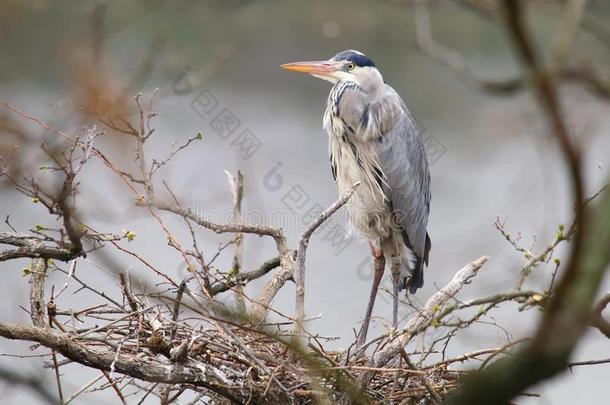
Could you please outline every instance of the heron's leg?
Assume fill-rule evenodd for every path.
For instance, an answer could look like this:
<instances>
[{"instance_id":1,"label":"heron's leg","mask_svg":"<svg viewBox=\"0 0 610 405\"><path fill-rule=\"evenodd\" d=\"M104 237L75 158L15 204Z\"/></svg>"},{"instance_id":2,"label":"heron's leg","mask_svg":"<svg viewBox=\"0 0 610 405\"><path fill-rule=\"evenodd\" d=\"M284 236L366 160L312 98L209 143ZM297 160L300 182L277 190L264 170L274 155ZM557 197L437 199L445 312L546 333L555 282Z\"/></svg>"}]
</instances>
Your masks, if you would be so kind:
<instances>
[{"instance_id":1,"label":"heron's leg","mask_svg":"<svg viewBox=\"0 0 610 405\"><path fill-rule=\"evenodd\" d=\"M393 255L391 258L391 271L393 287L393 318L392 326L394 330L398 330L398 315L399 291L401 271L401 259L400 255Z\"/></svg>"},{"instance_id":2,"label":"heron's leg","mask_svg":"<svg viewBox=\"0 0 610 405\"><path fill-rule=\"evenodd\" d=\"M378 290L385 268L385 257L382 249L377 249L372 242L369 242L374 265L374 276L368 304L362 327L358 337L357 346L359 347L365 344L372 313Z\"/></svg>"}]
</instances>

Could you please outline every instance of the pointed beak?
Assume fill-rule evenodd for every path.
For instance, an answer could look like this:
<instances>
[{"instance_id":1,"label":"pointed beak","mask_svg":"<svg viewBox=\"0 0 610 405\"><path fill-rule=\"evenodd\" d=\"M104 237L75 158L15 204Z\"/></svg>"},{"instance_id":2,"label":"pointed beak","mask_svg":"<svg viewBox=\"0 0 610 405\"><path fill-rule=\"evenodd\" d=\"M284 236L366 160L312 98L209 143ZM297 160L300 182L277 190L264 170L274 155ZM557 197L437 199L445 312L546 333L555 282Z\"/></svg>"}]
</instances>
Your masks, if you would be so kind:
<instances>
[{"instance_id":1,"label":"pointed beak","mask_svg":"<svg viewBox=\"0 0 610 405\"><path fill-rule=\"evenodd\" d=\"M329 75L338 70L339 66L336 62L322 61L304 61L300 62L287 63L280 66L284 69L294 71L317 75Z\"/></svg>"}]
</instances>

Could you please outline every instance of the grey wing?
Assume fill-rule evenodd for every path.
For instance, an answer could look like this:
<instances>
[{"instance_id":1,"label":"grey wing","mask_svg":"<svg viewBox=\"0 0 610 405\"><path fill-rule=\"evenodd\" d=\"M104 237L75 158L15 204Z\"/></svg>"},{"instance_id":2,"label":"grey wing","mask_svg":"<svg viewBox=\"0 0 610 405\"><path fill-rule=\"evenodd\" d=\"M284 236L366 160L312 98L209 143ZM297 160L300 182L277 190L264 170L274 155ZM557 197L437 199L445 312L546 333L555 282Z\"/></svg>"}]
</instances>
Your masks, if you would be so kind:
<instances>
[{"instance_id":1,"label":"grey wing","mask_svg":"<svg viewBox=\"0 0 610 405\"><path fill-rule=\"evenodd\" d=\"M377 149L380 163L386 180L386 194L389 198L396 222L402 232L403 240L407 247L415 257L411 264L412 276L409 288L412 294L423 285L423 264L428 262L428 254L431 244L426 231L431 201L429 167L421 134L408 110L403 105L403 114L394 127L379 138Z\"/></svg>"}]
</instances>

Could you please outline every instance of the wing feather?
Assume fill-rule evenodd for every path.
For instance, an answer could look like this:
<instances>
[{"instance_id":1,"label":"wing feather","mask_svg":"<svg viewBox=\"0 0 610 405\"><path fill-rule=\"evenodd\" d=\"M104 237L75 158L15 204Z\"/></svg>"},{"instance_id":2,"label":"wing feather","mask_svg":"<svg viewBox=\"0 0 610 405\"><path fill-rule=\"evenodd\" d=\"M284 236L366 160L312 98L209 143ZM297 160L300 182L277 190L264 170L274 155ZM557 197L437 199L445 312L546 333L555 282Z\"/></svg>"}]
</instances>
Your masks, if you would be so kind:
<instances>
[{"instance_id":1,"label":"wing feather","mask_svg":"<svg viewBox=\"0 0 610 405\"><path fill-rule=\"evenodd\" d=\"M379 139L377 146L379 161L387 183L387 191L392 207L396 222L402 231L403 240L408 249L415 255L415 262L410 266L413 271L410 287L411 293L423 285L423 264L428 262L428 254L431 244L426 230L430 208L430 180L429 167L421 132L412 116L400 98L393 89L387 86L390 94L389 100L400 100L402 113L393 128L383 134Z\"/></svg>"}]
</instances>

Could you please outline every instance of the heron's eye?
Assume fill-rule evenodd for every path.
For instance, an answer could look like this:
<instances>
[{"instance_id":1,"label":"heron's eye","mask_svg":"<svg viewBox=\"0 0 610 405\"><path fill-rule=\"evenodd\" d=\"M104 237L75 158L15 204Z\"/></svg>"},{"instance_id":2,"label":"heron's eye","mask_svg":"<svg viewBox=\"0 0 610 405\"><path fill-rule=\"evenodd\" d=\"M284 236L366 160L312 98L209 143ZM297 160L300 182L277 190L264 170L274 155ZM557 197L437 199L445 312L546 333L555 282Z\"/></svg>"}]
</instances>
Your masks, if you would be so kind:
<instances>
[{"instance_id":1,"label":"heron's eye","mask_svg":"<svg viewBox=\"0 0 610 405\"><path fill-rule=\"evenodd\" d=\"M353 63L349 63L347 66L348 71L350 71L354 69L355 67L355 66Z\"/></svg>"}]
</instances>

